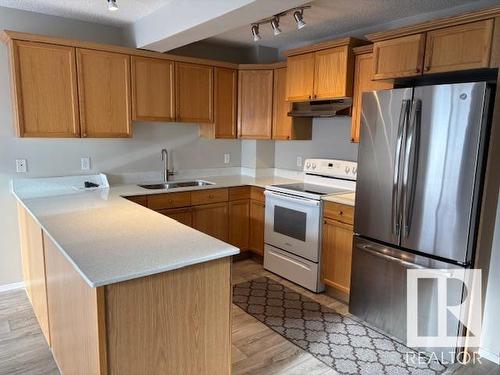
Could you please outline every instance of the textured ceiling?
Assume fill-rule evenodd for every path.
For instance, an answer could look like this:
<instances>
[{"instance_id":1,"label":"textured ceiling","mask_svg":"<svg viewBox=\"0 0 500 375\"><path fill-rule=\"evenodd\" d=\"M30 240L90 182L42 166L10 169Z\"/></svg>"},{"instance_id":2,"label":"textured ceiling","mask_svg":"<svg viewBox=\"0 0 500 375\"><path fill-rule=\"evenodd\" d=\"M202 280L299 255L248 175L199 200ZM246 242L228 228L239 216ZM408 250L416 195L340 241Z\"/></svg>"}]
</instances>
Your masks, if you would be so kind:
<instances>
[{"instance_id":1,"label":"textured ceiling","mask_svg":"<svg viewBox=\"0 0 500 375\"><path fill-rule=\"evenodd\" d=\"M492 4L500 4L500 0L485 0L481 1L475 0L316 0L311 3L312 8L305 10L304 20L308 25L298 31L292 16L288 15L280 20L281 35L273 36L270 24L260 26L260 32L262 39L258 44L279 49L295 47L312 41L316 41L356 30L368 28L402 18L464 5L474 5L482 6ZM250 34L250 25L242 27L208 39L209 42L246 46L255 45Z\"/></svg>"},{"instance_id":2,"label":"textured ceiling","mask_svg":"<svg viewBox=\"0 0 500 375\"><path fill-rule=\"evenodd\" d=\"M81 20L91 22L108 24L118 26L122 26L133 22L153 12L164 5L175 0L116 0L119 7L117 11L112 12L107 9L107 0L0 0L0 6L19 9L23 10Z\"/></svg>"}]
</instances>

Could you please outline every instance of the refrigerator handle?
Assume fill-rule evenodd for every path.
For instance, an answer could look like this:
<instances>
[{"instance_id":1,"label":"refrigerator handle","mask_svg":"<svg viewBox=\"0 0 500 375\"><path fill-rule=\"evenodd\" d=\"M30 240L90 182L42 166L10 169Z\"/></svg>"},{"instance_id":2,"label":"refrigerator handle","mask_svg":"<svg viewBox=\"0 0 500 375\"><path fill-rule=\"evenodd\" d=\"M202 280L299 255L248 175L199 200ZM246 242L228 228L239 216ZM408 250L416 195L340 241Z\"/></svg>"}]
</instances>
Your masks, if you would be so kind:
<instances>
[{"instance_id":1,"label":"refrigerator handle","mask_svg":"<svg viewBox=\"0 0 500 375\"><path fill-rule=\"evenodd\" d=\"M399 118L398 129L394 159L393 181L392 190L391 227L392 233L398 237L400 232L400 202L401 186L399 181L400 179L400 167L403 138L405 137L409 106L410 104L410 100L406 99L402 101L400 114Z\"/></svg>"},{"instance_id":2,"label":"refrigerator handle","mask_svg":"<svg viewBox=\"0 0 500 375\"><path fill-rule=\"evenodd\" d=\"M414 99L412 105L409 124L409 128L407 133L405 149L405 162L403 172L403 185L402 189L403 213L403 233L405 237L408 237L410 231L413 208L416 179L418 169L419 151L419 144L421 121L422 102L418 99Z\"/></svg>"}]
</instances>

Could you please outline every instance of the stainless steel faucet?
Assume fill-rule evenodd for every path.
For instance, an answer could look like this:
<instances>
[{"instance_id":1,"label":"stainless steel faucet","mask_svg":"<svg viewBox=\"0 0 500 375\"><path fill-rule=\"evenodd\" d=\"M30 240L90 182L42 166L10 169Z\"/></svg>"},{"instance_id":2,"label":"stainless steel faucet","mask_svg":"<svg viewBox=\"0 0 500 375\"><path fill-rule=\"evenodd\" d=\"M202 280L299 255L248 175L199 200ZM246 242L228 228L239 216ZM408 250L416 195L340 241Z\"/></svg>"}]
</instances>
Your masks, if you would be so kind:
<instances>
[{"instance_id":1,"label":"stainless steel faucet","mask_svg":"<svg viewBox=\"0 0 500 375\"><path fill-rule=\"evenodd\" d=\"M163 178L164 182L168 182L169 181L169 177L174 175L175 174L173 170L171 172L168 168L168 163L169 161L167 148L166 150L165 148L161 150L161 158L163 162L164 160L164 165Z\"/></svg>"}]
</instances>

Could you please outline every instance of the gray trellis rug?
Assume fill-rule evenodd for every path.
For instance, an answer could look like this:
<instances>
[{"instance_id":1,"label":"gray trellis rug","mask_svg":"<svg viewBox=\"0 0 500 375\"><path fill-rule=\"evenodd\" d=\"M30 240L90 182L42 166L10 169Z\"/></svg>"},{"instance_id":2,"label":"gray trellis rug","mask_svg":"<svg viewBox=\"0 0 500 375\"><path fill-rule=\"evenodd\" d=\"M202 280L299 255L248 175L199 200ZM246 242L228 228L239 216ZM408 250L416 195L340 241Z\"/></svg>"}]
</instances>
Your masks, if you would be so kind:
<instances>
[{"instance_id":1,"label":"gray trellis rug","mask_svg":"<svg viewBox=\"0 0 500 375\"><path fill-rule=\"evenodd\" d=\"M416 375L431 375L443 373L447 368L436 361L407 361L407 353L414 351L362 323L343 315L300 294L267 277L263 277L235 285L232 302L271 328L293 343L311 354L341 374L351 374L374 375L380 374L401 375L407 374Z\"/></svg>"}]
</instances>

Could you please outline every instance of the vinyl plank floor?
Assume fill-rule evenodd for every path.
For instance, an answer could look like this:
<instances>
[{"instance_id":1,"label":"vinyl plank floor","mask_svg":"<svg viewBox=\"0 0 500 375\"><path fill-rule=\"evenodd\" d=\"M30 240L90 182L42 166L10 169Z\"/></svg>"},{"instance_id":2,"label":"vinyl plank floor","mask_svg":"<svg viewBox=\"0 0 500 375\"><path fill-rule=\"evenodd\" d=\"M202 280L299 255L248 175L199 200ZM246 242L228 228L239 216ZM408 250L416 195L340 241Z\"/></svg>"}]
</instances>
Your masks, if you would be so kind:
<instances>
[{"instance_id":1,"label":"vinyl plank floor","mask_svg":"<svg viewBox=\"0 0 500 375\"><path fill-rule=\"evenodd\" d=\"M232 357L234 375L277 375L281 374L292 375L336 375L333 370L310 354L296 346L268 327L233 304ZM59 372L32 310L31 306L24 290L0 293L0 375L58 375ZM282 283L288 287L298 291L317 301L343 313L347 312L347 305L324 294L315 294L264 270L260 263L249 259L233 264L233 284L263 276L267 276ZM453 371L453 375L500 375L500 367L483 359L482 364L473 366L462 366Z\"/></svg>"}]
</instances>

